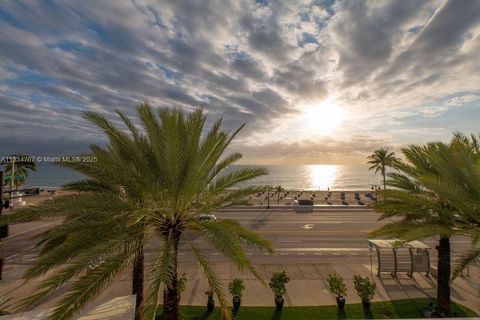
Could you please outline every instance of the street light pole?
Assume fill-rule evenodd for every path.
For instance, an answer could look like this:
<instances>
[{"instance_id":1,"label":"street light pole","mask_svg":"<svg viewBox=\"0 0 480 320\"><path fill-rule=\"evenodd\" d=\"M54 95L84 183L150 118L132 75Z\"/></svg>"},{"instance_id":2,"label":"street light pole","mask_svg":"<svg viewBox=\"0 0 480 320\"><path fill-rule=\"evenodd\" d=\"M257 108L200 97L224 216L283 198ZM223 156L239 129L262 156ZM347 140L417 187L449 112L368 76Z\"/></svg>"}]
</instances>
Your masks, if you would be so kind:
<instances>
[{"instance_id":1,"label":"street light pole","mask_svg":"<svg viewBox=\"0 0 480 320\"><path fill-rule=\"evenodd\" d=\"M2 238L4 237L4 228L8 228L7 226L0 226L0 280L2 280L3 262L3 242ZM3 170L0 170L0 216L2 215L3 205L4 207L3 200L3 191L4 181ZM6 234L5 237L7 236ZM8 233L8 229L7 230Z\"/></svg>"},{"instance_id":2,"label":"street light pole","mask_svg":"<svg viewBox=\"0 0 480 320\"><path fill-rule=\"evenodd\" d=\"M267 209L270 209L270 196L269 191L270 187L271 186L267 185Z\"/></svg>"},{"instance_id":3,"label":"street light pole","mask_svg":"<svg viewBox=\"0 0 480 320\"><path fill-rule=\"evenodd\" d=\"M13 207L13 201L12 201L14 197L14 187L15 167L14 169L15 163L15 158L16 157L12 156L11 161L11 165L10 182L10 197L11 201L10 202L10 206Z\"/></svg>"}]
</instances>

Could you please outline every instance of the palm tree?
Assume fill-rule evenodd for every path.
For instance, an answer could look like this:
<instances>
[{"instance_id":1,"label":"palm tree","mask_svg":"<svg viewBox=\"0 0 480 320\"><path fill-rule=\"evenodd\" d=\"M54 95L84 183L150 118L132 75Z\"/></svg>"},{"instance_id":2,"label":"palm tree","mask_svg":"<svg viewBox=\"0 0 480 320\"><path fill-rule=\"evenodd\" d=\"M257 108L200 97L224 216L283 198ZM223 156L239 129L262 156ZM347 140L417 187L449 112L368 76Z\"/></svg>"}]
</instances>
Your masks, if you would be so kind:
<instances>
[{"instance_id":1,"label":"palm tree","mask_svg":"<svg viewBox=\"0 0 480 320\"><path fill-rule=\"evenodd\" d=\"M271 185L267 185L263 187L263 191L267 193L267 207L269 210L270 206L270 190L272 187Z\"/></svg>"},{"instance_id":2,"label":"palm tree","mask_svg":"<svg viewBox=\"0 0 480 320\"><path fill-rule=\"evenodd\" d=\"M280 197L280 193L284 191L284 188L282 186L278 185L274 188L274 189L277 194L277 205L279 205Z\"/></svg>"},{"instance_id":3,"label":"palm tree","mask_svg":"<svg viewBox=\"0 0 480 320\"><path fill-rule=\"evenodd\" d=\"M0 219L0 223L26 221L48 217L66 217L63 224L42 235L41 242L44 247L39 259L26 274L27 280L41 275L54 268L56 272L41 283L35 295L24 301L29 305L49 296L68 283L72 283L71 288L52 313L49 319L68 319L73 317L83 305L92 299L125 268L133 265L132 292L137 294L136 319L155 319L162 284L164 315L164 319L179 319L179 299L178 257L180 239L184 240L201 267L210 286L219 299L225 317L229 319L228 302L219 281L214 273L204 252L193 243L192 234L199 234L215 249L222 252L241 270L248 270L260 278L247 258L243 248L248 247L272 251L271 243L232 220L201 221L198 216L221 208L248 204L247 196L259 191L259 187L246 187L225 192L237 184L268 173L264 168L246 168L223 173L225 169L240 159L242 154L234 153L223 157L224 151L243 126L231 133L221 130L221 120L216 121L208 132L203 134L206 117L200 108L187 116L178 109L161 108L157 113L146 102L137 108L144 134L123 113L117 112L130 132L126 133L100 114L93 112L86 112L86 118L102 129L110 141L106 148L92 146L91 153L98 161L63 164L89 177L85 180L68 185L67 189L82 191L81 195L63 197L41 206L20 210ZM143 246L150 238L159 238L161 243L156 256L148 271L146 305L143 309ZM96 264L90 272L84 273L92 264Z\"/></svg>"},{"instance_id":4,"label":"palm tree","mask_svg":"<svg viewBox=\"0 0 480 320\"><path fill-rule=\"evenodd\" d=\"M475 203L478 224L478 187L479 181L471 178L469 172L464 170L476 161L477 167L479 157L474 157L463 149L463 153L459 151L461 149L454 139L450 144L432 143L422 146L413 145L401 150L408 162L397 162L398 173L390 173L387 183L395 189L381 191L390 200L375 203L370 206L382 213L381 219L396 217L401 218L389 223L370 234L374 236L387 235L397 237L405 241L439 236L439 241L436 247L438 254L437 311L439 315L450 315L450 293L451 261L450 238L455 235L465 234L472 229L470 221L465 219L464 209ZM476 202L461 203L465 197L465 193L470 193L470 200L476 195ZM476 192L467 191L472 184L477 184Z\"/></svg>"},{"instance_id":5,"label":"palm tree","mask_svg":"<svg viewBox=\"0 0 480 320\"><path fill-rule=\"evenodd\" d=\"M445 173L446 178L448 179L444 188L451 204L458 209L460 215L463 219L462 223L458 223L458 228L462 229L466 235L472 239L472 247L462 255L461 259L457 262L453 272L453 278L457 276L467 267L471 264L477 263L480 259L480 156L480 139L474 135L466 136L460 133L455 133L450 145L454 151L452 159L448 159L452 165L449 171Z\"/></svg>"},{"instance_id":6,"label":"palm tree","mask_svg":"<svg viewBox=\"0 0 480 320\"><path fill-rule=\"evenodd\" d=\"M374 151L375 152L366 158L370 161L366 163L370 165L369 170L375 169L375 174L380 171L383 178L383 182L384 190L386 189L386 167L395 167L398 160L395 156L395 152L390 152L388 148L384 147Z\"/></svg>"},{"instance_id":7,"label":"palm tree","mask_svg":"<svg viewBox=\"0 0 480 320\"><path fill-rule=\"evenodd\" d=\"M11 155L10 158L15 160L14 163L14 176L15 174L14 181L15 189L18 189L18 186L25 182L28 177L30 171L36 171L37 167L35 162L32 157L25 154L18 154L16 155ZM12 162L8 162L5 166L5 170L8 174L12 169ZM8 176L5 180L6 184L12 177Z\"/></svg>"}]
</instances>

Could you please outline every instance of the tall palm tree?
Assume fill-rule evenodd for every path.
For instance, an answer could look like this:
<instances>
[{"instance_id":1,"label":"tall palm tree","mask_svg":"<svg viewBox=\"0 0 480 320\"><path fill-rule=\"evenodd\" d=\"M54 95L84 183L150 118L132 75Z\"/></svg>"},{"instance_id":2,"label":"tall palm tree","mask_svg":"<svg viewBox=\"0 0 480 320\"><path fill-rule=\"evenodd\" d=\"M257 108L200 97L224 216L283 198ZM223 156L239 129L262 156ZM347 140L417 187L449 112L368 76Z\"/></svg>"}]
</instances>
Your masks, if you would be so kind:
<instances>
[{"instance_id":1,"label":"tall palm tree","mask_svg":"<svg viewBox=\"0 0 480 320\"><path fill-rule=\"evenodd\" d=\"M467 177L468 173L460 173L465 170L466 160L472 161L471 157L464 158L467 154L459 156L458 147L453 140L450 144L438 143L431 143L421 146L413 145L401 150L408 162L397 162L398 173L389 173L388 185L395 188L391 190L385 190L380 192L389 198L388 202L382 201L370 205L376 210L382 213L381 219L396 217L401 218L388 223L370 234L374 236L387 235L397 237L405 241L434 237L439 237L439 241L436 247L438 254L437 311L439 315L450 315L450 294L451 260L450 238L455 235L466 234L469 224L463 216L461 205L457 200L464 196L464 192L472 180ZM478 209L478 192L476 205Z\"/></svg>"},{"instance_id":2,"label":"tall palm tree","mask_svg":"<svg viewBox=\"0 0 480 320\"><path fill-rule=\"evenodd\" d=\"M282 186L278 185L274 188L274 189L277 194L277 205L279 204L280 198L280 193L284 191L285 190Z\"/></svg>"},{"instance_id":3,"label":"tall palm tree","mask_svg":"<svg viewBox=\"0 0 480 320\"><path fill-rule=\"evenodd\" d=\"M367 164L371 165L368 170L375 170L375 174L380 171L383 178L383 182L384 190L386 189L386 171L387 167L395 167L398 160L395 156L395 152L390 152L388 148L384 147L374 151L374 153L367 157Z\"/></svg>"},{"instance_id":4,"label":"tall palm tree","mask_svg":"<svg viewBox=\"0 0 480 320\"><path fill-rule=\"evenodd\" d=\"M30 171L36 171L37 167L35 162L31 156L23 154L10 155L10 159L15 159L14 164L14 176L15 174L14 181L15 189L18 189L18 186L24 183L28 177ZM8 162L5 166L5 170L8 175L11 171L12 167L12 163ZM8 177L5 180L7 184L13 177Z\"/></svg>"},{"instance_id":5,"label":"tall palm tree","mask_svg":"<svg viewBox=\"0 0 480 320\"><path fill-rule=\"evenodd\" d=\"M450 170L444 174L446 177L446 183L443 187L445 191L445 195L448 195L449 201L454 207L458 209L459 216L463 218L462 222L458 226L472 241L472 247L462 255L460 261L457 261L453 273L453 277L457 276L467 267L471 264L477 263L480 259L480 142L480 138L474 135L466 136L460 133L455 133L450 145L453 151L453 157L447 160L452 164Z\"/></svg>"},{"instance_id":6,"label":"tall palm tree","mask_svg":"<svg viewBox=\"0 0 480 320\"><path fill-rule=\"evenodd\" d=\"M40 285L35 295L24 301L29 305L49 296L68 283L74 283L51 315L49 319L68 319L74 316L83 305L92 299L125 268L133 265L133 292L137 294L136 319L155 319L162 284L165 289L163 293L164 319L175 319L179 318L178 259L181 238L185 241L201 267L210 286L219 299L225 317L229 319L228 302L204 252L193 243L192 236L196 234L202 237L215 249L222 252L241 270L248 270L260 278L247 258L243 248L250 247L272 251L271 243L231 219L208 221L197 219L199 215L230 206L248 204L247 196L259 191L259 187L231 188L237 184L268 173L264 168L252 169L246 168L223 173L225 169L242 157L239 153L223 156L225 150L243 126L231 133L221 130L221 120L216 121L208 132L204 132L206 117L201 108L187 115L177 109L161 108L157 113L146 102L138 107L143 133L123 114L118 112L128 130L127 134L100 114L93 112L86 112L86 118L102 129L110 140L106 148L92 146L90 155L96 157L96 162L69 163L65 165L85 175L88 179L67 185L67 189L85 191L80 195L63 197L41 206L22 210L0 219L0 223L26 221L48 217L66 217L63 224L42 235L40 239L44 247L39 259L26 274L27 279L42 275L53 268L57 271ZM148 271L146 305L143 309L143 246L151 237L160 239L159 251ZM83 274L93 264L94 268Z\"/></svg>"}]
</instances>

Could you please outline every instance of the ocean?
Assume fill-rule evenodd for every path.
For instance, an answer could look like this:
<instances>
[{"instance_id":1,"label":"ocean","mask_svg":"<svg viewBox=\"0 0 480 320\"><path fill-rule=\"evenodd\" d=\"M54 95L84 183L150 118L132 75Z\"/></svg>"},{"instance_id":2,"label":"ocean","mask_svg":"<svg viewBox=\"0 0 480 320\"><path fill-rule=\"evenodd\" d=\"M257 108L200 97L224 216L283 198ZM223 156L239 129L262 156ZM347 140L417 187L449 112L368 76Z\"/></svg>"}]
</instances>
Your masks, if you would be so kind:
<instances>
[{"instance_id":1,"label":"ocean","mask_svg":"<svg viewBox=\"0 0 480 320\"><path fill-rule=\"evenodd\" d=\"M368 170L367 165L268 165L264 166L252 165L239 165L231 167L232 169L246 167L266 167L269 171L269 175L256 178L247 184L260 185L280 185L284 188L292 190L327 190L328 187L331 190L370 190L371 186L381 184L381 177ZM27 181L27 185L31 187L59 187L70 182L82 179L82 175L65 168L51 164L39 164L36 172L31 172Z\"/></svg>"}]
</instances>

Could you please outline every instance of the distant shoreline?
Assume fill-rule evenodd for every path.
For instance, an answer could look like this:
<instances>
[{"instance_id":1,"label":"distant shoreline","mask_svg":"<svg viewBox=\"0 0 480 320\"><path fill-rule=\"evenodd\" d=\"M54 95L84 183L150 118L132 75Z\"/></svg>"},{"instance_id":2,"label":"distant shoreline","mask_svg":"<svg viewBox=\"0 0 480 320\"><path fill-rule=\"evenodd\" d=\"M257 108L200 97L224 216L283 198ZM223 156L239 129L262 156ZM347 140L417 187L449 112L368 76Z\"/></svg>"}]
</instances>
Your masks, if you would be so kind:
<instances>
[{"instance_id":1,"label":"distant shoreline","mask_svg":"<svg viewBox=\"0 0 480 320\"><path fill-rule=\"evenodd\" d=\"M344 207L353 206L365 206L374 202L374 199L365 195L372 194L371 190L352 191L348 190L342 191L337 190L327 191L297 190L287 190L280 192L280 196L275 192L271 190L268 202L266 191L257 193L247 197L246 199L252 207L266 207L269 205L272 207L295 207L299 205L296 201L303 200L308 200L313 201L313 206L320 206L324 207L335 206L340 206ZM42 187L41 190L43 190L39 195L35 196L24 197L23 200L27 201L27 204L37 204L39 199L46 199L63 195L74 194L77 192L63 190L61 187Z\"/></svg>"}]
</instances>

